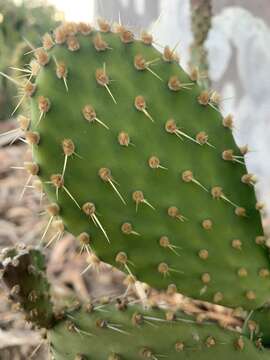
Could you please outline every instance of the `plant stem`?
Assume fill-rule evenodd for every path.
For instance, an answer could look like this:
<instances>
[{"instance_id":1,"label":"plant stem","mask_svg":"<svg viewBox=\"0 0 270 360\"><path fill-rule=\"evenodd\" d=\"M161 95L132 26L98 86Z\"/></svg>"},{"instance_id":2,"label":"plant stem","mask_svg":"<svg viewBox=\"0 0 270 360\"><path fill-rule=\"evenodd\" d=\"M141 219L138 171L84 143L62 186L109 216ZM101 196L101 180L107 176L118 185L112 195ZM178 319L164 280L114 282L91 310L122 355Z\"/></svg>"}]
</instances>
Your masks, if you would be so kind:
<instances>
[{"instance_id":1,"label":"plant stem","mask_svg":"<svg viewBox=\"0 0 270 360\"><path fill-rule=\"evenodd\" d=\"M197 69L199 76L199 82L202 87L206 89L210 87L209 71L208 56L207 50L205 48L205 40L207 39L208 33L211 27L212 19L212 0L190 0L191 12L191 17L193 37L194 38L193 43L191 46L191 58L190 65L192 69Z\"/></svg>"}]
</instances>

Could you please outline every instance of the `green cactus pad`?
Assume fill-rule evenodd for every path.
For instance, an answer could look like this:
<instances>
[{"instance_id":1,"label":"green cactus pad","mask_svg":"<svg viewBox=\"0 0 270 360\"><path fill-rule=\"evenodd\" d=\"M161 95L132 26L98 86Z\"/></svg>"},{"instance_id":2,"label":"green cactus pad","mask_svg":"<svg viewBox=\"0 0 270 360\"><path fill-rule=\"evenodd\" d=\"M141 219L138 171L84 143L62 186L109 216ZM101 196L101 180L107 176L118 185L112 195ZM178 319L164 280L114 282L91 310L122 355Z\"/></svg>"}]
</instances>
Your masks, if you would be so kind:
<instances>
[{"instance_id":1,"label":"green cactus pad","mask_svg":"<svg viewBox=\"0 0 270 360\"><path fill-rule=\"evenodd\" d=\"M270 347L270 326L269 328L270 320L270 312L269 303L268 305L260 309L256 309L255 311L251 313L249 317L249 321L246 322L245 330L249 335L254 337L254 334L261 339L263 346Z\"/></svg>"},{"instance_id":2,"label":"green cactus pad","mask_svg":"<svg viewBox=\"0 0 270 360\"><path fill-rule=\"evenodd\" d=\"M0 267L2 271L3 281L10 290L10 298L20 304L26 314L26 319L34 323L40 327L48 328L52 326L54 321L53 309L49 292L50 286L44 274L45 268L45 260L43 255L38 249L22 250L17 250L13 248L6 252L0 264Z\"/></svg>"},{"instance_id":3,"label":"green cactus pad","mask_svg":"<svg viewBox=\"0 0 270 360\"><path fill-rule=\"evenodd\" d=\"M181 314L175 315L174 320L166 320L163 312L159 310L140 311L137 307L131 306L126 310L118 310L111 305L96 307L98 308L90 313L82 310L68 314L67 318L63 320L50 330L48 335L55 360L73 360L81 359L88 360L92 359L99 360L116 360L160 359L164 358L172 360L177 359L201 360L216 359L251 360L262 360L270 357L266 350L258 349L249 339L242 336L238 333L225 330L212 323L199 325L188 317Z\"/></svg>"},{"instance_id":4,"label":"green cactus pad","mask_svg":"<svg viewBox=\"0 0 270 360\"><path fill-rule=\"evenodd\" d=\"M216 107L216 94L203 93L176 62L175 54L165 49L165 56L146 43L148 39L133 41L132 34L121 28L119 34L92 31L89 35L76 34L77 29L73 26L56 30L56 41L63 45L54 45L47 39L46 48L52 47L47 54L40 51L36 57L43 66L35 81L36 88L29 83L25 91L32 96L31 105L33 122L26 138L33 147L34 158L39 167L39 173L51 201L58 202L65 229L77 236L86 232L90 237L91 250L102 260L115 266L158 289L165 289L172 282L186 295L231 306L243 306L248 309L259 307L269 298L270 290L268 250L263 246L263 231L253 189L253 176L244 176L247 172L241 152L236 146L231 133L231 118L223 119ZM66 160L63 182L61 175ZM83 33L89 33L91 28L85 28ZM98 265L96 260L88 266ZM103 23L103 31L109 30Z\"/></svg>"}]
</instances>

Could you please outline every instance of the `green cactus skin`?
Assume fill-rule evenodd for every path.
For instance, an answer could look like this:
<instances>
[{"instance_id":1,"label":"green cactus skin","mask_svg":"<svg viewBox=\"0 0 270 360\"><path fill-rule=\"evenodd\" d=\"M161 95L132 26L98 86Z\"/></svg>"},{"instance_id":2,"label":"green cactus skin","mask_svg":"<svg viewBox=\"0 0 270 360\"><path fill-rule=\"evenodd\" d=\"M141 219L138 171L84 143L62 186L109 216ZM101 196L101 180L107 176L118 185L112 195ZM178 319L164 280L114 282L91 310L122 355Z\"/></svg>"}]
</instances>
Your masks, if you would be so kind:
<instances>
[{"instance_id":1,"label":"green cactus skin","mask_svg":"<svg viewBox=\"0 0 270 360\"><path fill-rule=\"evenodd\" d=\"M71 36L64 44L52 46L48 53L37 56L39 61L44 64L35 81L36 88L30 86L32 117L31 132L26 134L26 138L33 148L34 158L39 167L39 174L51 201L58 202L66 230L77 236L85 232L89 234L91 250L98 258L119 268L158 289L164 289L173 282L179 291L189 296L234 307L241 306L247 309L253 309L263 305L269 297L270 284L268 250L264 245L260 214L257 209L253 186L253 180L249 178L241 156L246 151L237 148L232 136L230 118L222 119L220 112L213 108L213 99L209 93L202 92L196 83L176 91L170 89L191 82L188 76L175 61L167 62L157 50L139 40L128 43L120 41L130 39L130 34L122 30L121 34L92 32L88 35ZM149 62L156 60L153 65L148 64L143 72L134 67L134 58L140 54ZM96 81L96 70L103 68L105 63L108 77L99 81L109 80L107 88ZM55 186L51 183L52 175L61 174L65 160L64 149L66 153L67 164L64 176L64 188L60 176L52 178L59 187L57 199ZM134 102L137 95L143 96L147 105L144 112L135 108ZM92 105L97 113L88 122L83 115L85 105ZM174 133L168 133L165 129L166 121L174 118L178 129L170 128ZM195 139L199 133L198 141L206 141L203 146L189 139L179 131ZM178 76L180 83L167 85L172 76ZM90 257L90 266L98 266L97 257ZM141 193L136 193L138 212L134 200L134 191L143 191L144 198L140 198ZM83 206L90 202L95 204L96 212L90 213L94 208ZM100 170L108 167L112 174L104 172L102 181ZM127 227L123 233L123 223L131 223L133 231ZM60 31L56 41L66 41ZM155 158L149 167L149 158L157 156L160 163ZM128 133L130 140L122 134L119 143L120 132ZM204 132L209 136L208 141L200 132ZM162 81L146 69L154 71ZM65 139L72 139L65 142L65 150L62 144ZM117 194L112 185L116 187L121 195ZM74 26L68 33L75 33ZM102 45L105 51L97 51ZM172 217L168 215L170 207ZM263 271L267 276L261 276Z\"/></svg>"},{"instance_id":2,"label":"green cactus skin","mask_svg":"<svg viewBox=\"0 0 270 360\"><path fill-rule=\"evenodd\" d=\"M174 312L148 308L143 310L142 307L119 299L115 302L78 305L54 315L49 297L49 285L44 274L45 266L44 257L38 249L16 249L12 248L5 252L2 258L1 268L4 282L11 289L10 298L19 302L28 316L27 319L39 327L47 328L46 337L49 342L52 355L54 360L85 360L89 359L108 360L158 359L164 357L172 360L177 359L203 360L214 358L242 360L262 360L270 358L267 350L263 348L265 338L263 332L255 330L253 317L260 320L255 312L248 323L247 331L240 332L230 329L225 329L212 322L197 322L191 317L181 312ZM267 323L263 320L265 326L263 330L267 330Z\"/></svg>"},{"instance_id":3,"label":"green cactus skin","mask_svg":"<svg viewBox=\"0 0 270 360\"><path fill-rule=\"evenodd\" d=\"M251 314L249 318L249 321L247 322L244 330L252 337L256 336L261 338L262 344L266 347L270 347L270 326L269 328L270 320L270 312L269 305L267 305L261 309L257 309L253 312Z\"/></svg>"},{"instance_id":4,"label":"green cactus skin","mask_svg":"<svg viewBox=\"0 0 270 360\"><path fill-rule=\"evenodd\" d=\"M10 297L13 301L18 302L25 312L26 314L26 319L34 323L40 327L49 328L53 325L54 321L53 309L49 292L50 287L44 274L45 268L45 261L44 257L38 249L20 250L12 249L6 252L2 260L2 265L0 262L0 267L2 271L2 277L5 284L10 290Z\"/></svg>"},{"instance_id":5,"label":"green cactus skin","mask_svg":"<svg viewBox=\"0 0 270 360\"><path fill-rule=\"evenodd\" d=\"M225 330L212 323L200 325L184 315L175 315L173 320L166 320L162 310L150 310L141 312L136 306L131 306L126 310L118 310L112 305L100 306L89 314L83 309L69 314L67 319L60 322L52 329L48 333L52 348L52 352L56 360L75 360L77 355L86 360L94 359L99 360L122 360L155 359L166 358L171 360L178 359L201 360L218 359L249 360L259 360L268 359L269 355L266 350L258 349L249 339L242 336L238 333ZM171 314L166 315L170 318Z\"/></svg>"},{"instance_id":6,"label":"green cactus skin","mask_svg":"<svg viewBox=\"0 0 270 360\"><path fill-rule=\"evenodd\" d=\"M29 52L29 47L23 39L25 39L33 45L37 45L40 37L46 29L55 27L58 23L54 20L55 16L55 9L53 6L41 4L33 4L33 2L18 2L15 4L13 0L1 1L1 17L3 17L0 28L0 44L1 50L0 67L0 71L6 72L13 77L18 77L18 72L10 68L11 66L18 68L29 62L30 56L25 54ZM4 78L0 78L0 121L9 119L11 114L17 103L16 92L14 86ZM25 107L23 111L27 112L29 108Z\"/></svg>"}]
</instances>

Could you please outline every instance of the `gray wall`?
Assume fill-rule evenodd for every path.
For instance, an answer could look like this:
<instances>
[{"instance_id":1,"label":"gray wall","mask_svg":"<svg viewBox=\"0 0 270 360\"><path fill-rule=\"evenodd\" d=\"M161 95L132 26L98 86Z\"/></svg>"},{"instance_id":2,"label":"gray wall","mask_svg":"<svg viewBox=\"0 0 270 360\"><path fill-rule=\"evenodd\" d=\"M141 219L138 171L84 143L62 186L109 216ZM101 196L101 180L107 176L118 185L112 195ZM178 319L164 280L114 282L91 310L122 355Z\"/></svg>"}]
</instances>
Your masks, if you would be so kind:
<instances>
[{"instance_id":1,"label":"gray wall","mask_svg":"<svg viewBox=\"0 0 270 360\"><path fill-rule=\"evenodd\" d=\"M148 27L152 22L158 18L160 10L159 1L157 0L120 0L97 0L95 8L95 13L109 20L118 21L120 12L122 22L131 26L131 27L135 26L134 31L144 28ZM143 9L143 13L139 10Z\"/></svg>"}]
</instances>

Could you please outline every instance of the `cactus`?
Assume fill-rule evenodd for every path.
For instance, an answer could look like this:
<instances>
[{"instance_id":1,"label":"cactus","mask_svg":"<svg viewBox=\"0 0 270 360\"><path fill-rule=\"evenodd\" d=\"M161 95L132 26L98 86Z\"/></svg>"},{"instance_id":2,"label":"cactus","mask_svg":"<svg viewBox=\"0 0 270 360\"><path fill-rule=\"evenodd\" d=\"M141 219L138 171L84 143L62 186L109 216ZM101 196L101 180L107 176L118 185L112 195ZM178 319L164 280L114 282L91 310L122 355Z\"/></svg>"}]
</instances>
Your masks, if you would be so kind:
<instances>
[{"instance_id":1,"label":"cactus","mask_svg":"<svg viewBox=\"0 0 270 360\"><path fill-rule=\"evenodd\" d=\"M132 360L143 359L153 359L167 358L171 360L182 359L199 360L216 359L262 360L269 358L269 354L256 347L250 340L237 333L222 329L213 324L199 325L188 317L177 313L173 314L169 313L165 314L160 310L151 310L143 311L136 306L131 305L126 308L120 310L111 305L100 306L96 307L90 314L84 309L68 314L66 319L61 321L49 334L55 359L63 359L74 360L80 354L79 359L104 359L113 360L128 359Z\"/></svg>"},{"instance_id":2,"label":"cactus","mask_svg":"<svg viewBox=\"0 0 270 360\"><path fill-rule=\"evenodd\" d=\"M173 288L190 297L234 308L241 307L248 311L262 307L269 298L269 257L260 217L261 204L256 202L254 191L256 178L246 170L244 158L249 148L237 148L232 136L233 120L231 115L223 118L219 110L220 98L216 92L202 90L197 83L198 74L187 75L178 64L179 59L175 51L165 47L162 54L154 49L152 35L143 32L139 40L120 23L112 29L108 22L99 20L99 32L86 24L65 23L56 29L53 37L48 32L43 38L43 47L36 50L30 78L23 85L24 94L22 100L30 100L32 121L20 115L19 121L33 153L33 163L25 163L25 169L33 176L39 176L50 201L47 211L50 219L42 240L52 223L56 231L49 244L61 237L65 231L71 232L88 252L87 268L98 269L102 260L124 271L132 282L139 280L162 291ZM223 330L213 324L200 326L190 319L178 320L178 315L169 320L155 322L154 318L162 319L161 310L145 310L143 317L151 322L142 327L133 327L129 317L136 309L120 312L109 306L104 317L103 313L95 312L87 316L80 310L65 313L55 324L51 306L46 296L38 303L45 324L36 316L33 320L45 327L52 326L49 336L56 359L117 359L158 358L164 356L171 358L197 358L199 350L201 359L231 356L235 359L261 359L270 355L255 348L265 345L251 334L246 335L246 324L240 325L240 335L235 332L236 328ZM10 270L4 263L4 279L10 287ZM180 354L174 349L179 337L187 344L187 348L179 346ZM17 274L12 284L30 284ZM22 306L29 312L29 304L22 299ZM46 281L39 281L38 285L47 289ZM129 343L126 331L134 336ZM200 340L192 340L192 333ZM108 350L104 355L104 342ZM48 312L44 315L45 306Z\"/></svg>"},{"instance_id":3,"label":"cactus","mask_svg":"<svg viewBox=\"0 0 270 360\"><path fill-rule=\"evenodd\" d=\"M233 125L231 115L223 119L216 106L216 94L202 91L176 63L176 55L167 48L160 54L144 39L135 41L131 33L124 29L119 35L108 31L107 24L101 24L102 33L88 30L86 35L77 32L71 27L66 41L61 28L56 29L56 43L67 41L67 46L50 43L48 52L36 50L37 59L42 66L36 80L27 84L31 101L32 117L31 128L26 134L26 139L33 148L34 160L34 175L38 173L52 202L58 204L62 223L58 232L69 231L80 238L80 234L88 233L94 258L89 258L89 266L96 266L96 258L113 265L158 289L164 289L173 282L181 292L189 296L234 307L240 306L251 309L264 305L270 291L268 250L264 246L256 243L262 241L263 232L253 190L255 179L246 169L242 150L235 145L231 132Z\"/></svg>"},{"instance_id":4,"label":"cactus","mask_svg":"<svg viewBox=\"0 0 270 360\"><path fill-rule=\"evenodd\" d=\"M192 25L192 30L194 39L191 48L191 60L190 64L193 71L197 71L200 75L199 81L201 86L206 89L210 87L210 81L208 72L209 68L207 57L208 57L207 51L205 47L205 40L207 39L208 33L211 27L212 13L212 4L211 0L190 0L192 16L191 15Z\"/></svg>"},{"instance_id":5,"label":"cactus","mask_svg":"<svg viewBox=\"0 0 270 360\"><path fill-rule=\"evenodd\" d=\"M44 275L45 265L45 260L41 253L37 249L23 250L12 249L12 251L8 251L3 255L2 264L2 277L4 282L10 289L10 298L21 306L24 310L26 314L26 319L36 324L40 327L50 328L54 322L54 318L52 304L50 300L49 283Z\"/></svg>"},{"instance_id":6,"label":"cactus","mask_svg":"<svg viewBox=\"0 0 270 360\"><path fill-rule=\"evenodd\" d=\"M269 326L270 316L269 305L266 305L265 307L258 309L253 312L252 313L250 317L250 322L253 324L254 328L253 332L255 332L258 336L262 336L263 338L263 345L269 347L270 345L270 331ZM259 326L256 325L259 324Z\"/></svg>"},{"instance_id":7,"label":"cactus","mask_svg":"<svg viewBox=\"0 0 270 360\"><path fill-rule=\"evenodd\" d=\"M29 45L36 46L40 41L38 35L42 36L45 30L49 28L54 27L58 24L54 19L55 13L54 7L49 5L43 6L37 1L31 1L25 0L15 4L13 0L0 0L0 44L1 48L0 67L0 71L16 76L21 75L8 67L19 67L25 65L31 60L31 56L25 54L29 52ZM16 93L16 88L4 78L0 78L0 120L5 120L9 118L15 105L14 96Z\"/></svg>"},{"instance_id":8,"label":"cactus","mask_svg":"<svg viewBox=\"0 0 270 360\"><path fill-rule=\"evenodd\" d=\"M160 310L154 308L143 309L139 306L124 300L111 301L110 303L89 303L71 307L59 314L53 313L48 291L49 286L44 273L44 258L38 249L11 249L4 254L2 262L2 274L5 283L10 290L10 298L19 302L27 313L27 320L47 329L46 337L50 343L53 357L57 360L107 359L111 360L130 359L158 359L162 356L172 360L177 359L198 359L198 355L201 360L220 357L226 359L230 357L236 360L262 360L270 358L268 353L262 351L263 332L255 333L250 338L251 322L247 332L243 333L239 330L230 331L210 322L197 321L184 313Z\"/></svg>"}]
</instances>

